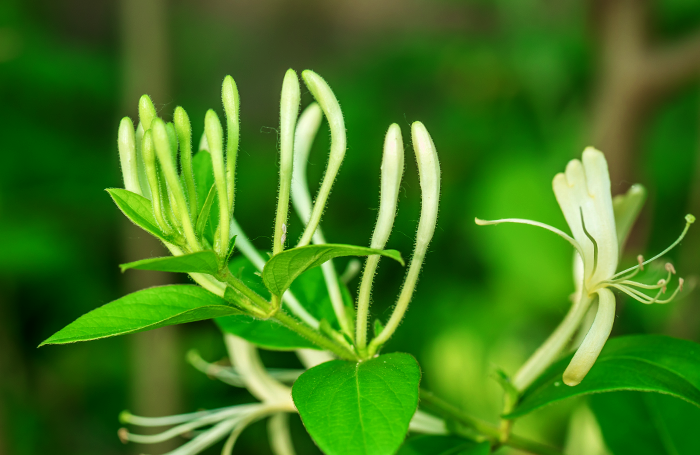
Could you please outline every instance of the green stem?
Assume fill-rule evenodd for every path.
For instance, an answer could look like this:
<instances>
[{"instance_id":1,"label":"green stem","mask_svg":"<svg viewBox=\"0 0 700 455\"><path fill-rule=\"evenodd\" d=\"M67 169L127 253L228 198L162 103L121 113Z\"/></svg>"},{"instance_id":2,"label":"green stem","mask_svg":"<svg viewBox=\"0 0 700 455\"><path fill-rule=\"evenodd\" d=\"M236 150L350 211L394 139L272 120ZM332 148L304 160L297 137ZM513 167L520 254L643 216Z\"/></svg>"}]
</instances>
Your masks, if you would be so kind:
<instances>
[{"instance_id":1,"label":"green stem","mask_svg":"<svg viewBox=\"0 0 700 455\"><path fill-rule=\"evenodd\" d=\"M217 279L226 283L234 289L238 291L250 300L261 309L268 311L271 309L271 304L266 300L247 286L239 279L226 270L217 277Z\"/></svg>"},{"instance_id":2,"label":"green stem","mask_svg":"<svg viewBox=\"0 0 700 455\"><path fill-rule=\"evenodd\" d=\"M420 388L420 400L422 405L447 419L451 419L475 430L491 440L497 442L501 432L497 426L466 414L461 410L449 403L436 396L430 392ZM515 435L510 435L503 444L514 448L535 454L542 455L562 455L562 452L552 447Z\"/></svg>"},{"instance_id":3,"label":"green stem","mask_svg":"<svg viewBox=\"0 0 700 455\"><path fill-rule=\"evenodd\" d=\"M317 331L303 324L292 317L282 310L280 310L272 317L282 324L322 348L332 352L339 358L344 360L355 361L360 360L357 355L346 348L329 339Z\"/></svg>"}]
</instances>

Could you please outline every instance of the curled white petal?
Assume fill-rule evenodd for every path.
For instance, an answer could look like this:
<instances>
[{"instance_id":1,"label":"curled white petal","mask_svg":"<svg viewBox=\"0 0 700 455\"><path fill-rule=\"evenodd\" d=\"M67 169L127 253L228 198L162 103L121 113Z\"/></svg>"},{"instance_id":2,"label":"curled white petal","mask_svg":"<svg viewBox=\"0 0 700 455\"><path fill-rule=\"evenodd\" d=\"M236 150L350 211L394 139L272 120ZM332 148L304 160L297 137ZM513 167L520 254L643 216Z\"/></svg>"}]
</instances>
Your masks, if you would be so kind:
<instances>
[{"instance_id":1,"label":"curled white petal","mask_svg":"<svg viewBox=\"0 0 700 455\"><path fill-rule=\"evenodd\" d=\"M563 379L564 383L570 386L578 385L583 379L589 371L597 359L611 332L615 315L615 298L612 292L608 288L604 288L597 291L599 298L598 310L594 322L563 375Z\"/></svg>"}]
</instances>

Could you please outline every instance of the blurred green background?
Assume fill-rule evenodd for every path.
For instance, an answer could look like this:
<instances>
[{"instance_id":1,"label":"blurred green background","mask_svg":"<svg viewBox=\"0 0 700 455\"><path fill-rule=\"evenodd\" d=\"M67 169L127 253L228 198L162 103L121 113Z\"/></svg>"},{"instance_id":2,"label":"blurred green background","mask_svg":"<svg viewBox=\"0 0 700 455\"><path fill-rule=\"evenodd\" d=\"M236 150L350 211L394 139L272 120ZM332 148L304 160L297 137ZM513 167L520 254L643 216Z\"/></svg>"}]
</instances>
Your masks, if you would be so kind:
<instances>
[{"instance_id":1,"label":"blurred green background","mask_svg":"<svg viewBox=\"0 0 700 455\"><path fill-rule=\"evenodd\" d=\"M116 142L118 121L124 115L134 116L139 95L149 93L165 120L178 104L188 109L196 137L202 134L205 109L213 106L221 115L220 84L227 73L235 78L241 94L241 140L236 217L260 249L270 247L276 194L278 101L285 69L313 69L328 81L342 104L348 133L348 151L322 224L329 242L368 245L376 214L382 141L389 123L398 122L408 140L410 123L421 119L432 135L442 161L442 199L438 226L409 314L387 349L413 353L424 367L423 385L485 419L495 420L501 407L499 388L491 377L497 367L513 373L562 318L573 290L570 247L552 234L525 226L476 227L473 218L524 217L567 229L551 190L551 178L588 145L596 145L608 155L616 195L638 181L649 189L649 200L632 235L624 261L661 250L679 235L687 211L700 215L700 37L700 3L689 0L548 1L544 0L241 0L5 0L0 3L0 351L0 454L116 454L150 452L150 448L121 444L117 437L119 411L127 408L146 415L191 411L253 400L247 393L209 379L185 363L185 352L194 347L212 362L226 357L220 335L211 321L184 325L174 329L74 345L36 349L36 345L76 317L139 286L183 279L134 271L121 275L117 263L155 255L159 248L127 224L103 188L121 186ZM614 334L663 333L698 341L700 337L700 295L697 291L666 306L645 306L621 297ZM411 147L406 141L407 163L396 227L388 246L411 254L421 197ZM558 445L565 440L568 413L576 404L569 402L540 410L517 424L515 430ZM387 319L404 271L385 260L376 284L373 315ZM696 228L671 256L682 276L700 275L700 236ZM245 432L236 453L269 453L260 422ZM322 176L328 144L327 126L322 127L308 169L312 183ZM317 451L294 418L299 454ZM262 353L271 366L296 365L290 355ZM290 238L300 232L299 220L292 217ZM312 99L304 88L303 104Z\"/></svg>"}]
</instances>

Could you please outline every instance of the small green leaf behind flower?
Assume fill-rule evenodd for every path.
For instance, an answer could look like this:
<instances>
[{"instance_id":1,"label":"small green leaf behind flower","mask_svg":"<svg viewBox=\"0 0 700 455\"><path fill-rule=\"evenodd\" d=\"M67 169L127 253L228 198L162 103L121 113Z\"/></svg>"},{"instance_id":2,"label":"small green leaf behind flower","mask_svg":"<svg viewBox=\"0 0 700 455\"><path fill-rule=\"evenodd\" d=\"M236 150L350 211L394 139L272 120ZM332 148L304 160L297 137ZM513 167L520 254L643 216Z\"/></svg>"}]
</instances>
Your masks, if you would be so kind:
<instances>
[{"instance_id":1,"label":"small green leaf behind flower","mask_svg":"<svg viewBox=\"0 0 700 455\"><path fill-rule=\"evenodd\" d=\"M233 334L243 338L261 348L284 351L302 348L308 348L319 349L314 344L287 328L272 320L260 320L246 315L237 315L228 317L217 318L215 322L223 332ZM311 314L318 319L328 319L332 326L337 329L338 325L330 300L320 268L314 268L305 272L296 280L291 289L303 307ZM229 268L232 274L257 293L266 299L271 296L264 285L255 267L246 257L238 256L229 262Z\"/></svg>"},{"instance_id":2,"label":"small green leaf behind flower","mask_svg":"<svg viewBox=\"0 0 700 455\"><path fill-rule=\"evenodd\" d=\"M700 345L694 342L658 335L637 335L614 338L608 341L590 372L579 385L572 387L566 386L562 380L562 376L572 356L562 359L554 364L537 379L523 393L520 401L508 418L519 417L546 405L572 397L602 392L627 391L654 392L671 395L700 407Z\"/></svg>"},{"instance_id":3,"label":"small green leaf behind flower","mask_svg":"<svg viewBox=\"0 0 700 455\"><path fill-rule=\"evenodd\" d=\"M48 344L61 344L93 340L114 336L145 331L165 326L210 319L223 316L241 314L241 311L221 298L197 286L191 285L171 285L150 288L132 293L96 309L82 316L47 339L40 346Z\"/></svg>"},{"instance_id":4,"label":"small green leaf behind flower","mask_svg":"<svg viewBox=\"0 0 700 455\"><path fill-rule=\"evenodd\" d=\"M395 250L380 250L358 246L331 244L322 244L318 245L311 245L287 250L272 257L266 264L263 270L262 276L264 284L271 293L280 297L290 286L293 281L305 271L334 258L350 256L367 256L377 254L391 258L404 265L404 262L399 252Z\"/></svg>"},{"instance_id":5,"label":"small green leaf behind flower","mask_svg":"<svg viewBox=\"0 0 700 455\"><path fill-rule=\"evenodd\" d=\"M144 197L124 189L112 188L106 190L120 210L135 224L156 237L165 242L172 242L173 238L165 234L158 226L153 214L153 208L151 202Z\"/></svg>"},{"instance_id":6,"label":"small green leaf behind flower","mask_svg":"<svg viewBox=\"0 0 700 455\"><path fill-rule=\"evenodd\" d=\"M203 273L211 275L217 275L219 270L217 255L213 251L209 250L178 256L173 256L145 259L120 265L122 272L131 269L181 273Z\"/></svg>"},{"instance_id":7,"label":"small green leaf behind flower","mask_svg":"<svg viewBox=\"0 0 700 455\"><path fill-rule=\"evenodd\" d=\"M395 453L405 438L410 421L418 406L418 391L421 375L418 363L411 355L403 353L390 353L359 363L336 360L321 364L303 373L293 385L292 395L305 427L320 449L328 455L391 455Z\"/></svg>"}]
</instances>

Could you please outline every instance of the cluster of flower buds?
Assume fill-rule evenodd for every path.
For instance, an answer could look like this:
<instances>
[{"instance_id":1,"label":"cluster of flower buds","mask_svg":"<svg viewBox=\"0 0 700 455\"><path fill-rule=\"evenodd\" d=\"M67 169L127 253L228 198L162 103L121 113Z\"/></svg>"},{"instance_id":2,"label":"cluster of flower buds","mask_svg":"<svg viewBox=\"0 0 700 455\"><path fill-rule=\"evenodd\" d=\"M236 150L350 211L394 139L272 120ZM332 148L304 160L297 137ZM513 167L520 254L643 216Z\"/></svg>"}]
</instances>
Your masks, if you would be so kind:
<instances>
[{"instance_id":1,"label":"cluster of flower buds","mask_svg":"<svg viewBox=\"0 0 700 455\"><path fill-rule=\"evenodd\" d=\"M211 155L215 183L210 195L219 198L219 220L212 246L202 233L213 198L209 196L204 203L198 203L192 164L192 134L189 116L183 108L178 106L173 115L174 121L167 123L157 116L156 110L148 95L143 95L139 102L139 123L136 129L128 116L122 119L119 129L118 144L125 189L142 196L151 201L153 209L153 215L160 229L171 241L166 243L174 252L189 253L213 248L222 258L228 253L229 239L229 223L233 212L236 159L239 139L239 124L238 117L239 101L238 92L233 78L229 76L223 82L222 95L227 124L227 138L225 152L222 125L213 109L208 111L205 118L205 134L202 141Z\"/></svg>"},{"instance_id":2,"label":"cluster of flower buds","mask_svg":"<svg viewBox=\"0 0 700 455\"><path fill-rule=\"evenodd\" d=\"M305 228L294 248L327 244L319 224L330 193L346 152L346 131L340 105L327 83L317 73L307 70L302 73L303 81L315 99L299 116L301 92L297 74L290 68L284 77L280 107L279 181L277 209L270 258L266 258L254 247L233 216L234 210L236 159L239 141L239 97L235 82L228 75L223 82L222 96L226 120L226 143L221 122L213 109L206 112L204 133L198 149L208 151L211 157L211 174L204 180L193 163L191 126L186 110L177 106L172 124L159 119L151 99L144 94L139 103L139 125L135 128L129 117L121 121L118 143L125 189L150 201L149 216L157 225L157 234L174 256L214 250L219 261L219 274L189 273L204 288L225 297L230 285L238 286L226 267L234 245L260 272L275 256L284 252L288 236L288 211L290 200ZM386 324L375 323L375 338L368 339L369 311L372 287L380 256L373 253L367 257L355 310L346 307L332 258L320 266L340 331L333 330L326 321L316 319L288 289L281 297L273 294L269 302L256 295L263 303L245 308L250 315L262 318L289 318L280 309L283 302L293 316L287 326L308 337L310 331L349 354L348 359L361 360L373 357L399 326L412 297L425 256L436 226L440 188L440 167L434 143L422 123L414 122L410 131L417 160L422 197L421 212L413 255L393 312ZM291 453L288 430L284 414L296 411L285 381L292 382L300 372L275 372L264 368L253 345L237 336L226 334L225 339L234 368L213 367L194 354L189 359L197 367L233 385L246 387L261 402L169 417L147 418L122 413L123 423L139 426L173 426L162 433L146 436L119 430L123 441L152 443L195 432L192 440L170 454L196 454L229 435L223 453L230 453L240 432L253 421L270 416L271 442L275 453ZM382 157L379 214L370 245L373 250L383 250L393 229L404 166L404 149L400 126L392 123L386 135ZM330 125L331 143L327 166L316 197L312 199L306 175L308 157L324 116ZM417 431L445 433L445 422L418 411L411 428ZM297 353L307 368L332 358L327 351L314 351L316 358L312 359L301 350ZM236 291L245 295L250 289L237 286ZM199 188L206 179L208 188Z\"/></svg>"},{"instance_id":3,"label":"cluster of flower buds","mask_svg":"<svg viewBox=\"0 0 700 455\"><path fill-rule=\"evenodd\" d=\"M226 120L226 142L222 125L215 111L210 109L205 115L204 132L199 148L210 152L213 177L211 188L198 188L193 169L191 123L183 107L175 108L174 121L167 123L158 117L152 101L146 94L139 100L139 123L136 128L128 117L121 121L118 142L125 189L148 199L165 244L175 256L211 249L217 254L222 271L232 251L232 239L236 236L236 247L261 270L266 261L250 243L233 216L234 208L236 162L239 140L239 94L233 78L227 75L222 85L222 97ZM338 101L325 80L312 71L305 70L301 77L316 100L299 115L300 89L298 75L291 69L285 74L280 101L279 190L271 256L284 252L287 239L289 199L306 227L295 247L327 243L319 226L329 195L346 152L346 136L344 120ZM369 256L362 276L355 320L345 307L333 262L328 261L321 265L332 304L343 335L336 338L362 356L373 355L398 327L413 294L419 273L436 225L440 186L440 168L435 147L430 136L421 122L412 124L412 138L417 160L422 194L422 207L414 253L393 314L374 340L367 341L368 313L372 284L379 260L377 255ZM404 151L400 126L392 123L386 135L382 160L379 215L370 246L374 249L383 249L393 228L404 165ZM331 136L331 145L326 170L316 197L312 200L306 177L306 165L309 153L323 116L328 120ZM322 328L320 321L313 318L288 291L281 299L296 316L314 329ZM223 296L226 287L218 278L192 272L193 279L208 290ZM259 317L275 313L281 306L280 299L273 295L269 311L253 312ZM203 235L208 222L216 222L211 236ZM197 194L208 194L205 199Z\"/></svg>"}]
</instances>

